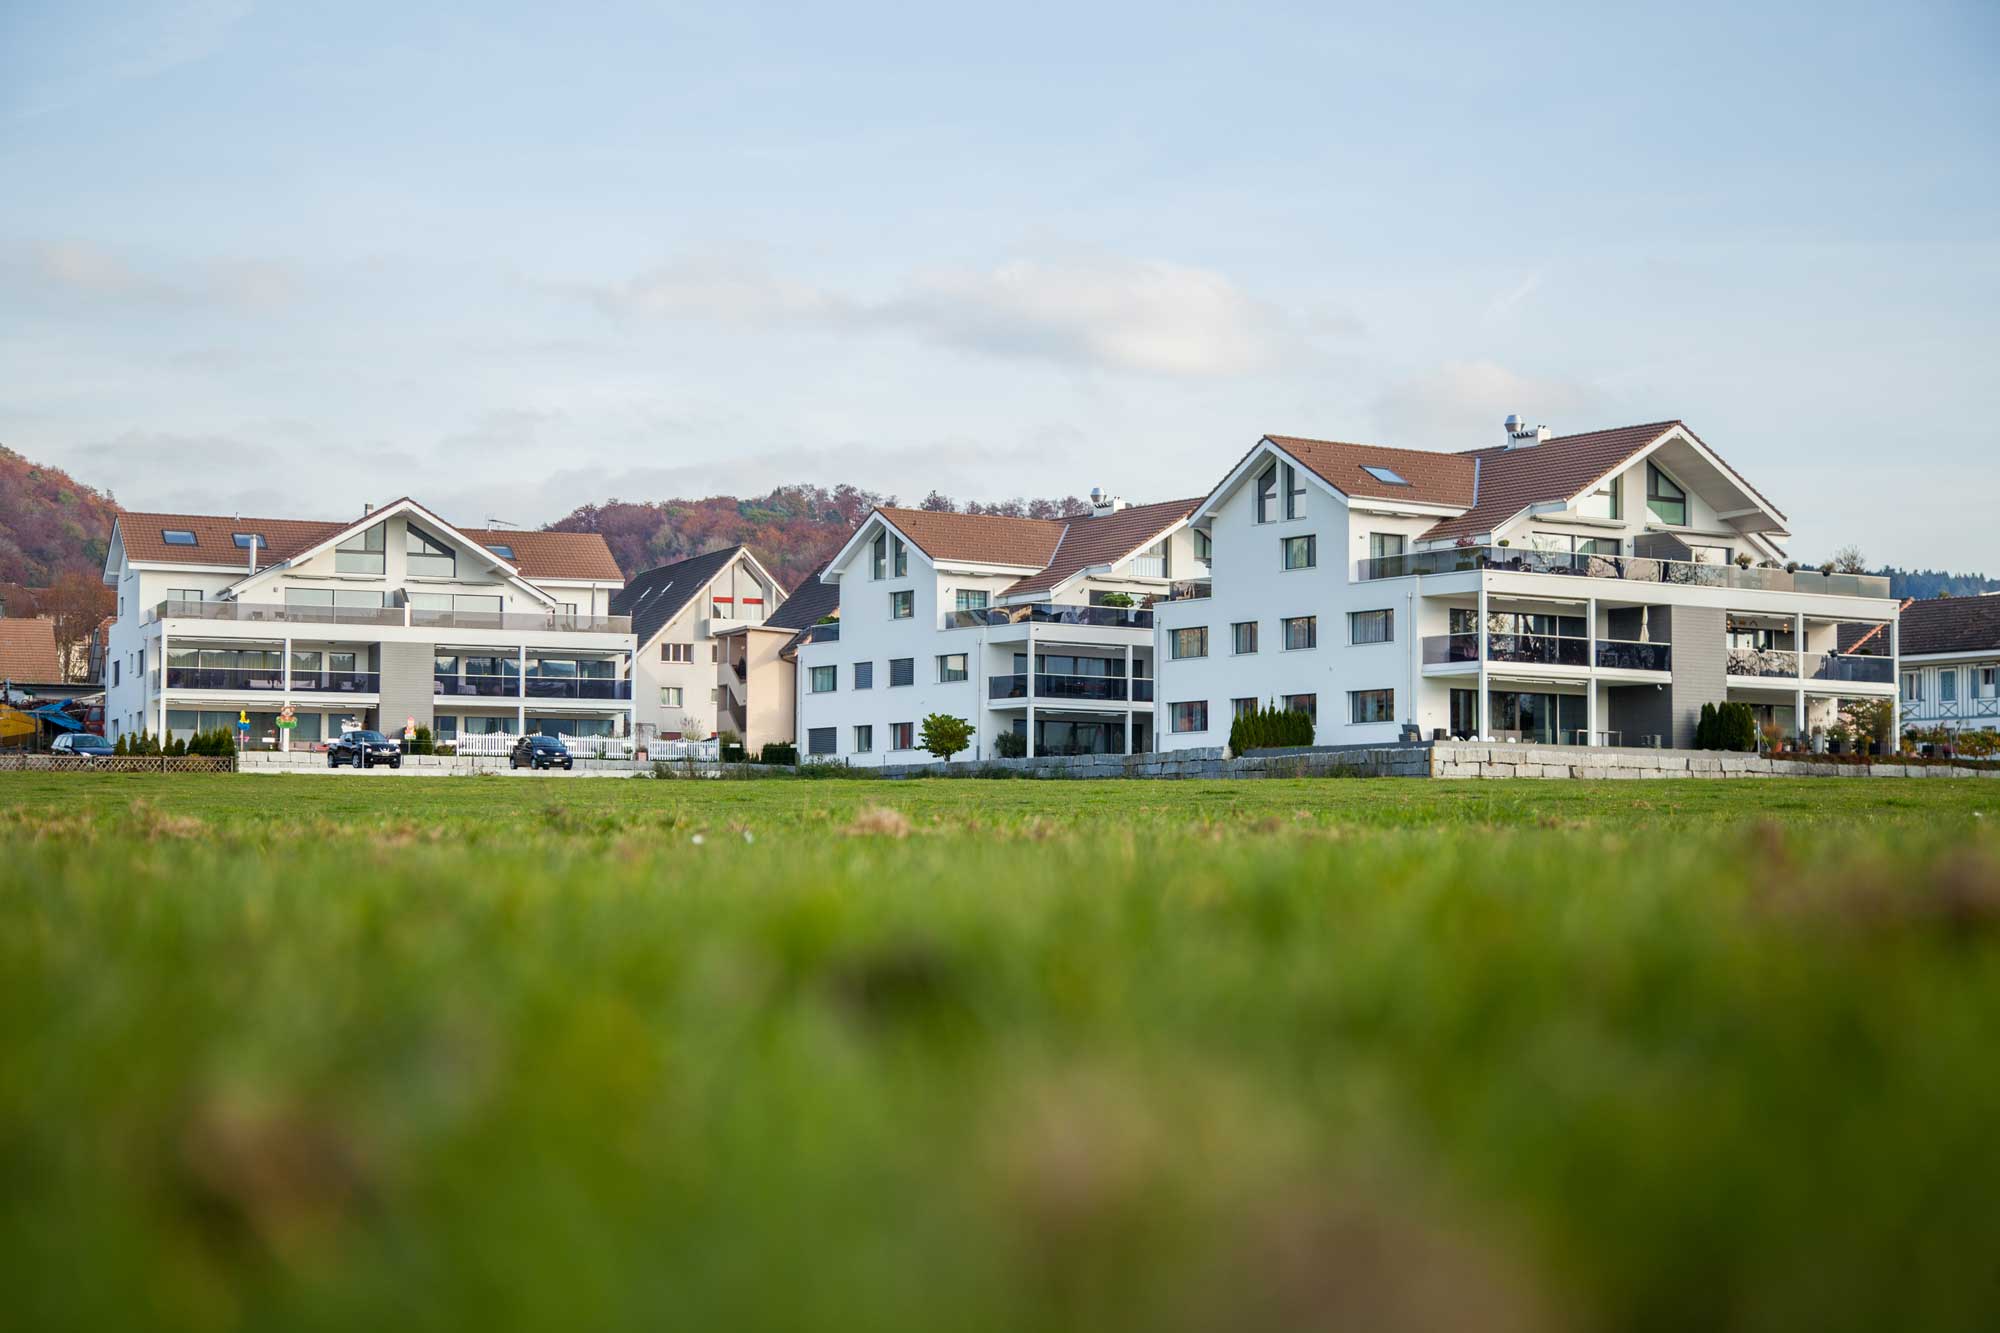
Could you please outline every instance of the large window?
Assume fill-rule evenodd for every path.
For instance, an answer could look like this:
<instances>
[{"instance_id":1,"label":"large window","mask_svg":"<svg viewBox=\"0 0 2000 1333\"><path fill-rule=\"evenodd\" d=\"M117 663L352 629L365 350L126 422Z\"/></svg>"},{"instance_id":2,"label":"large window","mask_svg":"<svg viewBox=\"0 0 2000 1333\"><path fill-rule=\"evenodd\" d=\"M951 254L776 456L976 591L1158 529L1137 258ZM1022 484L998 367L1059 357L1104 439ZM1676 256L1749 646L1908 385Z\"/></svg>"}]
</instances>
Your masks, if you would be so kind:
<instances>
[{"instance_id":1,"label":"large window","mask_svg":"<svg viewBox=\"0 0 2000 1333\"><path fill-rule=\"evenodd\" d=\"M1205 658L1208 654L1208 632L1206 626L1180 629L1174 631L1172 642L1172 658L1177 659Z\"/></svg>"},{"instance_id":2,"label":"large window","mask_svg":"<svg viewBox=\"0 0 2000 1333\"><path fill-rule=\"evenodd\" d=\"M1236 622L1232 626L1233 652L1238 655L1255 654L1258 650L1258 621Z\"/></svg>"},{"instance_id":3,"label":"large window","mask_svg":"<svg viewBox=\"0 0 2000 1333\"><path fill-rule=\"evenodd\" d=\"M835 755L837 751L837 727L815 727L808 729L808 751L810 755L823 757Z\"/></svg>"},{"instance_id":4,"label":"large window","mask_svg":"<svg viewBox=\"0 0 2000 1333\"><path fill-rule=\"evenodd\" d=\"M1192 533L1194 559L1204 565L1212 564L1213 552L1212 535L1208 532L1197 530Z\"/></svg>"},{"instance_id":5,"label":"large window","mask_svg":"<svg viewBox=\"0 0 2000 1333\"><path fill-rule=\"evenodd\" d=\"M853 729L853 752L860 754L871 753L873 748L872 735L872 725L856 725Z\"/></svg>"},{"instance_id":6,"label":"large window","mask_svg":"<svg viewBox=\"0 0 2000 1333\"><path fill-rule=\"evenodd\" d=\"M1357 645L1393 642L1393 611L1388 609L1349 613L1350 643Z\"/></svg>"},{"instance_id":7,"label":"large window","mask_svg":"<svg viewBox=\"0 0 2000 1333\"><path fill-rule=\"evenodd\" d=\"M871 578L878 581L887 577L887 548L888 538L886 533L878 533L871 545Z\"/></svg>"},{"instance_id":8,"label":"large window","mask_svg":"<svg viewBox=\"0 0 2000 1333\"><path fill-rule=\"evenodd\" d=\"M1282 539L1283 566L1286 570L1305 569L1316 567L1316 536L1310 534Z\"/></svg>"},{"instance_id":9,"label":"large window","mask_svg":"<svg viewBox=\"0 0 2000 1333\"><path fill-rule=\"evenodd\" d=\"M1208 706L1206 701L1174 702L1171 706L1171 724L1173 732L1182 734L1204 732L1208 729Z\"/></svg>"},{"instance_id":10,"label":"large window","mask_svg":"<svg viewBox=\"0 0 2000 1333\"><path fill-rule=\"evenodd\" d=\"M187 602L200 603L204 601L204 593L202 589L184 588L169 588L167 594L167 600L171 602Z\"/></svg>"},{"instance_id":11,"label":"large window","mask_svg":"<svg viewBox=\"0 0 2000 1333\"><path fill-rule=\"evenodd\" d=\"M1575 508L1581 516L1617 520L1622 519L1622 477L1613 477L1602 486L1578 499Z\"/></svg>"},{"instance_id":12,"label":"large window","mask_svg":"<svg viewBox=\"0 0 2000 1333\"><path fill-rule=\"evenodd\" d=\"M910 589L891 592L891 613L892 619L912 618L914 613L914 593Z\"/></svg>"},{"instance_id":13,"label":"large window","mask_svg":"<svg viewBox=\"0 0 2000 1333\"><path fill-rule=\"evenodd\" d=\"M914 748L914 724L909 722L890 723L890 749L896 751L907 751Z\"/></svg>"},{"instance_id":14,"label":"large window","mask_svg":"<svg viewBox=\"0 0 2000 1333\"><path fill-rule=\"evenodd\" d=\"M338 572L382 575L385 571L385 546L386 524L379 523L339 543L335 549L335 567Z\"/></svg>"},{"instance_id":15,"label":"large window","mask_svg":"<svg viewBox=\"0 0 2000 1333\"><path fill-rule=\"evenodd\" d=\"M834 692L837 687L837 667L832 665L823 665L811 667L809 679L809 689L812 694Z\"/></svg>"},{"instance_id":16,"label":"large window","mask_svg":"<svg viewBox=\"0 0 2000 1333\"><path fill-rule=\"evenodd\" d=\"M1407 548L1405 535L1392 533L1369 533L1368 555L1370 559L1379 559L1402 556Z\"/></svg>"},{"instance_id":17,"label":"large window","mask_svg":"<svg viewBox=\"0 0 2000 1333\"><path fill-rule=\"evenodd\" d=\"M1390 722L1394 721L1394 691L1389 689L1349 691L1350 709L1350 723L1355 724Z\"/></svg>"},{"instance_id":18,"label":"large window","mask_svg":"<svg viewBox=\"0 0 2000 1333\"><path fill-rule=\"evenodd\" d=\"M908 571L907 545L899 538L894 538L892 542L892 554L893 576L898 578L905 577Z\"/></svg>"},{"instance_id":19,"label":"large window","mask_svg":"<svg viewBox=\"0 0 2000 1333\"><path fill-rule=\"evenodd\" d=\"M1657 520L1668 525L1685 526L1688 521L1686 492L1655 465L1649 462L1647 466L1647 495L1648 509Z\"/></svg>"},{"instance_id":20,"label":"large window","mask_svg":"<svg viewBox=\"0 0 2000 1333\"><path fill-rule=\"evenodd\" d=\"M1316 723L1317 715L1317 698L1315 693L1286 695L1283 700L1286 710L1304 713Z\"/></svg>"},{"instance_id":21,"label":"large window","mask_svg":"<svg viewBox=\"0 0 2000 1333\"><path fill-rule=\"evenodd\" d=\"M1285 485L1285 499L1284 512L1287 519L1297 519L1305 516L1305 485L1292 465L1286 464L1282 469Z\"/></svg>"},{"instance_id":22,"label":"large window","mask_svg":"<svg viewBox=\"0 0 2000 1333\"><path fill-rule=\"evenodd\" d=\"M406 571L412 577L456 577L455 551L414 527L406 527Z\"/></svg>"},{"instance_id":23,"label":"large window","mask_svg":"<svg viewBox=\"0 0 2000 1333\"><path fill-rule=\"evenodd\" d=\"M969 675L967 654L958 653L941 655L937 659L939 683L955 683L967 680Z\"/></svg>"},{"instance_id":24,"label":"large window","mask_svg":"<svg viewBox=\"0 0 2000 1333\"><path fill-rule=\"evenodd\" d=\"M959 611L979 611L989 609L989 591L982 589L967 589L961 588L955 590L955 609Z\"/></svg>"},{"instance_id":25,"label":"large window","mask_svg":"<svg viewBox=\"0 0 2000 1333\"><path fill-rule=\"evenodd\" d=\"M889 683L891 687L903 687L912 685L914 677L914 658L901 658L899 659L890 659L890 678Z\"/></svg>"},{"instance_id":26,"label":"large window","mask_svg":"<svg viewBox=\"0 0 2000 1333\"><path fill-rule=\"evenodd\" d=\"M1282 621L1284 646L1288 652L1316 648L1316 616L1291 617Z\"/></svg>"},{"instance_id":27,"label":"large window","mask_svg":"<svg viewBox=\"0 0 2000 1333\"><path fill-rule=\"evenodd\" d=\"M872 689L873 661L855 662L852 667L852 688L856 690L863 690Z\"/></svg>"},{"instance_id":28,"label":"large window","mask_svg":"<svg viewBox=\"0 0 2000 1333\"><path fill-rule=\"evenodd\" d=\"M1257 477L1255 484L1255 521L1260 524L1272 522L1276 516L1277 466L1275 461Z\"/></svg>"}]
</instances>

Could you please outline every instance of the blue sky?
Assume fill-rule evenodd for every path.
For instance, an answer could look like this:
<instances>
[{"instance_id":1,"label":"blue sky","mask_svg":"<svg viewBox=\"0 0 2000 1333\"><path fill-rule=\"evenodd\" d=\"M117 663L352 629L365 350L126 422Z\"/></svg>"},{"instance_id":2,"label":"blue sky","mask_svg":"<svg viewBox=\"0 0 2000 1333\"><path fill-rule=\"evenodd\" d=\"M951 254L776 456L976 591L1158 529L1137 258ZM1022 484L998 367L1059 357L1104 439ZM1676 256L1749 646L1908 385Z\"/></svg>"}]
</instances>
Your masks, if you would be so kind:
<instances>
[{"instance_id":1,"label":"blue sky","mask_svg":"<svg viewBox=\"0 0 2000 1333\"><path fill-rule=\"evenodd\" d=\"M1255 5L326 5L9 0L0 19L0 442L111 489L128 505L338 517L406 491L462 519L540 524L587 500L749 491L792 480L982 497L1111 489L1139 499L1201 493L1265 431L1454 450L1496 442L1509 411L1570 431L1681 416L1791 515L1801 557L1854 541L1874 560L1999 571L2000 7L1988 4L1574 7Z\"/></svg>"}]
</instances>

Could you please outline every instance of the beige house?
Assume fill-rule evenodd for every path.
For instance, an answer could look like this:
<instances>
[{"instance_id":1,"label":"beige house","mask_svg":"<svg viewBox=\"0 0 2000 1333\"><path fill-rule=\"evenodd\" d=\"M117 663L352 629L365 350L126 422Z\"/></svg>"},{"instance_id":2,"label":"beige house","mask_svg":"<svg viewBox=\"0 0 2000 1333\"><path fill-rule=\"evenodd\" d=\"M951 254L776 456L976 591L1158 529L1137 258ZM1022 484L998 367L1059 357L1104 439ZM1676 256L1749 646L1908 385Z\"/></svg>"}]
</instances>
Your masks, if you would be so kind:
<instances>
[{"instance_id":1,"label":"beige house","mask_svg":"<svg viewBox=\"0 0 2000 1333\"><path fill-rule=\"evenodd\" d=\"M796 649L822 620L838 620L839 585L822 583L816 569L772 616L760 625L741 625L724 631L718 638L721 659L719 693L729 701L727 716L718 723L721 729L735 732L753 754L766 744L796 742L797 694Z\"/></svg>"},{"instance_id":2,"label":"beige house","mask_svg":"<svg viewBox=\"0 0 2000 1333\"><path fill-rule=\"evenodd\" d=\"M725 667L720 636L761 623L785 603L785 591L745 546L737 545L686 559L636 575L614 599L614 612L630 617L639 646L635 661L634 701L637 737L642 745L649 740L704 739L724 730L740 730L744 682Z\"/></svg>"}]
</instances>

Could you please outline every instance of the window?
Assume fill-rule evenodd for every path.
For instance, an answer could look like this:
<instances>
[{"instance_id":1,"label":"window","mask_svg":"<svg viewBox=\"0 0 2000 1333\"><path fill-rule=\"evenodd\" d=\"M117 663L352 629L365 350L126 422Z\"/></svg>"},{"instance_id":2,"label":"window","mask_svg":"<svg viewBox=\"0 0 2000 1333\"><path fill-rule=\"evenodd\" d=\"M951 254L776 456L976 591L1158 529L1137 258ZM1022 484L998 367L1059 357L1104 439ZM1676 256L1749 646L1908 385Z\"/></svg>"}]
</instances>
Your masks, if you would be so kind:
<instances>
[{"instance_id":1,"label":"window","mask_svg":"<svg viewBox=\"0 0 2000 1333\"><path fill-rule=\"evenodd\" d=\"M907 576L908 570L907 545L899 538L894 538L892 542L892 552L893 576L899 578Z\"/></svg>"},{"instance_id":2,"label":"window","mask_svg":"<svg viewBox=\"0 0 2000 1333\"><path fill-rule=\"evenodd\" d=\"M967 653L940 655L937 660L939 683L952 683L966 681L969 675Z\"/></svg>"},{"instance_id":3,"label":"window","mask_svg":"<svg viewBox=\"0 0 2000 1333\"><path fill-rule=\"evenodd\" d=\"M1171 725L1173 732L1182 734L1204 732L1208 729L1208 706L1206 701L1175 702L1171 706Z\"/></svg>"},{"instance_id":4,"label":"window","mask_svg":"<svg viewBox=\"0 0 2000 1333\"><path fill-rule=\"evenodd\" d=\"M1274 521L1277 483L1277 466L1274 462L1255 480L1255 521L1260 524Z\"/></svg>"},{"instance_id":5,"label":"window","mask_svg":"<svg viewBox=\"0 0 2000 1333\"><path fill-rule=\"evenodd\" d=\"M663 707L678 708L683 707L684 691L682 686L666 686L660 688L660 703Z\"/></svg>"},{"instance_id":6,"label":"window","mask_svg":"<svg viewBox=\"0 0 2000 1333\"><path fill-rule=\"evenodd\" d=\"M887 545L888 539L886 533L878 533L871 546L871 578L878 581L887 577Z\"/></svg>"},{"instance_id":7,"label":"window","mask_svg":"<svg viewBox=\"0 0 2000 1333\"><path fill-rule=\"evenodd\" d=\"M961 589L955 590L955 609L959 611L982 611L989 608L989 591L982 589Z\"/></svg>"},{"instance_id":8,"label":"window","mask_svg":"<svg viewBox=\"0 0 2000 1333\"><path fill-rule=\"evenodd\" d=\"M813 666L810 671L809 684L810 693L823 693L834 692L837 687L837 667L832 665Z\"/></svg>"},{"instance_id":9,"label":"window","mask_svg":"<svg viewBox=\"0 0 2000 1333\"><path fill-rule=\"evenodd\" d=\"M1385 484L1399 486L1410 486L1409 482L1392 469L1385 466L1369 465L1363 465L1362 470L1375 479Z\"/></svg>"},{"instance_id":10,"label":"window","mask_svg":"<svg viewBox=\"0 0 2000 1333\"><path fill-rule=\"evenodd\" d=\"M1622 519L1622 477L1613 477L1602 486L1579 498L1574 506L1580 516L1615 520Z\"/></svg>"},{"instance_id":11,"label":"window","mask_svg":"<svg viewBox=\"0 0 2000 1333\"><path fill-rule=\"evenodd\" d=\"M1921 673L1916 671L1905 671L1902 676L1902 699L1907 702L1919 702L1923 698Z\"/></svg>"},{"instance_id":12,"label":"window","mask_svg":"<svg viewBox=\"0 0 2000 1333\"><path fill-rule=\"evenodd\" d=\"M902 590L891 593L891 619L912 618L914 613L914 595L912 590Z\"/></svg>"},{"instance_id":13,"label":"window","mask_svg":"<svg viewBox=\"0 0 2000 1333\"><path fill-rule=\"evenodd\" d=\"M1406 539L1404 535L1391 533L1371 533L1368 538L1369 544L1368 553L1370 559L1382 559L1402 556L1406 549Z\"/></svg>"},{"instance_id":14,"label":"window","mask_svg":"<svg viewBox=\"0 0 2000 1333\"><path fill-rule=\"evenodd\" d=\"M837 753L837 727L815 727L808 729L808 754L815 756L831 756Z\"/></svg>"},{"instance_id":15,"label":"window","mask_svg":"<svg viewBox=\"0 0 2000 1333\"><path fill-rule=\"evenodd\" d=\"M1316 648L1316 616L1291 617L1282 621L1284 645L1286 652Z\"/></svg>"},{"instance_id":16,"label":"window","mask_svg":"<svg viewBox=\"0 0 2000 1333\"><path fill-rule=\"evenodd\" d=\"M1285 696L1283 702L1286 710L1304 713L1316 723L1317 715L1317 705L1316 694L1296 694Z\"/></svg>"},{"instance_id":17,"label":"window","mask_svg":"<svg viewBox=\"0 0 2000 1333\"><path fill-rule=\"evenodd\" d=\"M2000 670L1990 666L1979 668L1978 694L1983 697L1994 697L1996 692L1996 675Z\"/></svg>"},{"instance_id":18,"label":"window","mask_svg":"<svg viewBox=\"0 0 2000 1333\"><path fill-rule=\"evenodd\" d=\"M204 593L202 589L182 588L173 588L168 590L167 600L171 602L187 602L200 603L204 601Z\"/></svg>"},{"instance_id":19,"label":"window","mask_svg":"<svg viewBox=\"0 0 2000 1333\"><path fill-rule=\"evenodd\" d=\"M122 661L115 659L112 662L112 685L117 687L121 682L121 675Z\"/></svg>"},{"instance_id":20,"label":"window","mask_svg":"<svg viewBox=\"0 0 2000 1333\"><path fill-rule=\"evenodd\" d=\"M1650 461L1647 465L1647 499L1649 511L1663 524L1685 526L1687 522L1686 492Z\"/></svg>"},{"instance_id":21,"label":"window","mask_svg":"<svg viewBox=\"0 0 2000 1333\"><path fill-rule=\"evenodd\" d=\"M387 594L379 590L366 590L338 589L333 591L332 605L338 608L371 609L382 609L387 606ZM493 609L498 610L497 604Z\"/></svg>"},{"instance_id":22,"label":"window","mask_svg":"<svg viewBox=\"0 0 2000 1333\"><path fill-rule=\"evenodd\" d=\"M1355 645L1393 642L1393 611L1388 609L1349 613L1350 643Z\"/></svg>"},{"instance_id":23,"label":"window","mask_svg":"<svg viewBox=\"0 0 2000 1333\"><path fill-rule=\"evenodd\" d=\"M1297 519L1305 516L1305 487L1296 470L1292 465L1288 464L1282 468L1285 482L1285 518L1290 519Z\"/></svg>"},{"instance_id":24,"label":"window","mask_svg":"<svg viewBox=\"0 0 2000 1333\"><path fill-rule=\"evenodd\" d=\"M261 533L234 532L232 536L233 545L238 549L249 549L254 541L256 549L268 551L269 543Z\"/></svg>"},{"instance_id":25,"label":"window","mask_svg":"<svg viewBox=\"0 0 2000 1333\"><path fill-rule=\"evenodd\" d=\"M385 572L385 544L386 524L378 524L339 543L335 549L335 567L338 572L381 575Z\"/></svg>"},{"instance_id":26,"label":"window","mask_svg":"<svg viewBox=\"0 0 2000 1333\"><path fill-rule=\"evenodd\" d=\"M1313 568L1316 564L1316 538L1313 534L1282 539L1283 569L1290 570Z\"/></svg>"},{"instance_id":27,"label":"window","mask_svg":"<svg viewBox=\"0 0 2000 1333\"><path fill-rule=\"evenodd\" d=\"M1208 633L1206 626L1174 630L1172 644L1172 658L1177 659L1203 658L1208 655Z\"/></svg>"},{"instance_id":28,"label":"window","mask_svg":"<svg viewBox=\"0 0 2000 1333\"><path fill-rule=\"evenodd\" d=\"M914 670L914 658L901 658L899 659L890 659L890 687L905 687L913 684Z\"/></svg>"},{"instance_id":29,"label":"window","mask_svg":"<svg viewBox=\"0 0 2000 1333\"><path fill-rule=\"evenodd\" d=\"M502 544L491 544L487 549L500 558L510 563L516 560L515 552L510 545Z\"/></svg>"},{"instance_id":30,"label":"window","mask_svg":"<svg viewBox=\"0 0 2000 1333\"><path fill-rule=\"evenodd\" d=\"M182 529L163 529L162 534L162 539L165 544L172 546L184 546L191 547L197 545L197 540L193 531Z\"/></svg>"},{"instance_id":31,"label":"window","mask_svg":"<svg viewBox=\"0 0 2000 1333\"><path fill-rule=\"evenodd\" d=\"M856 690L863 690L872 689L872 674L873 664L872 660L853 663L852 669L852 688Z\"/></svg>"},{"instance_id":32,"label":"window","mask_svg":"<svg viewBox=\"0 0 2000 1333\"><path fill-rule=\"evenodd\" d=\"M413 577L456 577L455 555L453 549L422 532L414 526L406 527L406 571Z\"/></svg>"},{"instance_id":33,"label":"window","mask_svg":"<svg viewBox=\"0 0 2000 1333\"><path fill-rule=\"evenodd\" d=\"M853 752L861 754L871 753L873 748L872 739L872 725L858 725L853 728Z\"/></svg>"},{"instance_id":34,"label":"window","mask_svg":"<svg viewBox=\"0 0 2000 1333\"><path fill-rule=\"evenodd\" d=\"M1197 531L1192 532L1194 559L1203 564L1212 564L1212 555L1213 547L1212 536L1209 532Z\"/></svg>"},{"instance_id":35,"label":"window","mask_svg":"<svg viewBox=\"0 0 2000 1333\"><path fill-rule=\"evenodd\" d=\"M1258 650L1258 621L1237 622L1232 625L1233 654L1240 655L1255 654Z\"/></svg>"},{"instance_id":36,"label":"window","mask_svg":"<svg viewBox=\"0 0 2000 1333\"><path fill-rule=\"evenodd\" d=\"M663 642L660 646L660 661L670 663L691 664L693 660L693 644Z\"/></svg>"},{"instance_id":37,"label":"window","mask_svg":"<svg viewBox=\"0 0 2000 1333\"><path fill-rule=\"evenodd\" d=\"M907 751L914 748L914 724L909 722L890 723L890 750Z\"/></svg>"},{"instance_id":38,"label":"window","mask_svg":"<svg viewBox=\"0 0 2000 1333\"><path fill-rule=\"evenodd\" d=\"M1350 709L1350 723L1355 724L1390 722L1394 721L1394 691L1389 689L1349 691Z\"/></svg>"},{"instance_id":39,"label":"window","mask_svg":"<svg viewBox=\"0 0 2000 1333\"><path fill-rule=\"evenodd\" d=\"M1239 718L1255 713L1258 708L1258 700L1254 697L1239 697L1232 700L1232 717Z\"/></svg>"},{"instance_id":40,"label":"window","mask_svg":"<svg viewBox=\"0 0 2000 1333\"><path fill-rule=\"evenodd\" d=\"M1940 703L1955 703L1957 699L1958 671L1948 668L1940 671L1938 679L1940 687L1938 697Z\"/></svg>"}]
</instances>

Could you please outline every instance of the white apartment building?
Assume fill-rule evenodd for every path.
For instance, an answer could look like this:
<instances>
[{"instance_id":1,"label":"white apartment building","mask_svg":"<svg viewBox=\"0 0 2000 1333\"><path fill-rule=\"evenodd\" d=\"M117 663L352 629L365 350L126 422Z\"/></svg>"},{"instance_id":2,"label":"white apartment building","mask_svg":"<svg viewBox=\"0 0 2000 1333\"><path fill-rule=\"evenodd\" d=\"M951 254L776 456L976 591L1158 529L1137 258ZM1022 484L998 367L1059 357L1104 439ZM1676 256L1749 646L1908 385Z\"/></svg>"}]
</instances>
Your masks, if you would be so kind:
<instances>
[{"instance_id":1,"label":"white apartment building","mask_svg":"<svg viewBox=\"0 0 2000 1333\"><path fill-rule=\"evenodd\" d=\"M744 734L745 678L729 670L721 651L721 638L732 630L760 624L785 602L786 592L745 546L738 545L689 558L636 575L612 600L612 612L631 618L638 646L635 670L635 711L638 740L705 739L724 729Z\"/></svg>"},{"instance_id":2,"label":"white apartment building","mask_svg":"<svg viewBox=\"0 0 2000 1333\"><path fill-rule=\"evenodd\" d=\"M108 737L144 732L182 738L250 717L249 745L282 748L318 744L353 725L398 734L411 719L445 739L485 733L616 737L631 734L634 641L629 620L609 610L623 577L598 534L460 529L405 497L348 523L127 512L116 521L103 573L118 598L103 665ZM279 712L289 705L297 726L278 727Z\"/></svg>"},{"instance_id":3,"label":"white apartment building","mask_svg":"<svg viewBox=\"0 0 2000 1333\"><path fill-rule=\"evenodd\" d=\"M1841 698L1895 698L1896 612L1885 578L1789 568L1786 517L1679 420L1561 437L1509 417L1504 444L1459 454L1271 436L1259 440L1194 512L1189 526L1212 539L1212 578L1155 607L1159 650L1159 746L1167 749L1224 744L1236 712L1273 701L1314 715L1317 744L1377 743L1415 734L1688 747L1703 703L1743 700L1790 737L1830 726ZM1842 626L1880 627L1876 656L1839 652Z\"/></svg>"},{"instance_id":4,"label":"white apartment building","mask_svg":"<svg viewBox=\"0 0 2000 1333\"><path fill-rule=\"evenodd\" d=\"M787 650L796 658L797 730L802 757L870 765L927 761L917 747L923 718L937 712L967 719L975 729L970 757L996 757L1003 735L1017 736L1027 754L1126 753L1153 747L1154 639L1150 606L1181 580L1206 576L1205 537L1187 530L1193 500L1136 506L1094 492L1092 513L1062 521L877 508L818 576L839 590L837 622L807 626Z\"/></svg>"},{"instance_id":5,"label":"white apartment building","mask_svg":"<svg viewBox=\"0 0 2000 1333\"><path fill-rule=\"evenodd\" d=\"M1905 601L1899 621L1901 719L1906 728L1959 730L2000 730L2000 592L1981 595Z\"/></svg>"}]
</instances>

